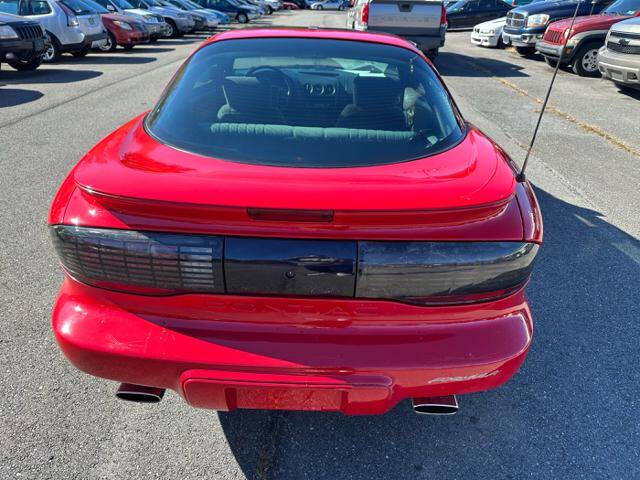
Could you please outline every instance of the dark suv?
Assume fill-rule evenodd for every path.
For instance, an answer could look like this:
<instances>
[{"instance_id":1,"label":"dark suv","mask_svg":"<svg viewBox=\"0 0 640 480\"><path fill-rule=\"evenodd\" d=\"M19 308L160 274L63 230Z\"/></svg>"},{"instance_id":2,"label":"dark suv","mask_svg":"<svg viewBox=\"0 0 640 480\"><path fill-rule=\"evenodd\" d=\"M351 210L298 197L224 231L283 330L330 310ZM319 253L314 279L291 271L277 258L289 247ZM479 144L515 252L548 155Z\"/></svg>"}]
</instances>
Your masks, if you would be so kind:
<instances>
[{"instance_id":1,"label":"dark suv","mask_svg":"<svg viewBox=\"0 0 640 480\"><path fill-rule=\"evenodd\" d=\"M548 24L554 21L573 16L576 6L576 1L579 1L578 12L579 16L591 15L599 13L610 4L613 0L567 0L563 1L548 1L538 2L515 8L508 12L506 18L506 23L503 29L503 43L513 45L521 55L530 55L535 53L536 42L542 39Z\"/></svg>"},{"instance_id":2,"label":"dark suv","mask_svg":"<svg viewBox=\"0 0 640 480\"><path fill-rule=\"evenodd\" d=\"M35 70L40 66L46 47L46 38L43 30L37 22L27 21L20 17L10 14L0 12L0 63L7 63L16 69L21 71L28 70Z\"/></svg>"}]
</instances>

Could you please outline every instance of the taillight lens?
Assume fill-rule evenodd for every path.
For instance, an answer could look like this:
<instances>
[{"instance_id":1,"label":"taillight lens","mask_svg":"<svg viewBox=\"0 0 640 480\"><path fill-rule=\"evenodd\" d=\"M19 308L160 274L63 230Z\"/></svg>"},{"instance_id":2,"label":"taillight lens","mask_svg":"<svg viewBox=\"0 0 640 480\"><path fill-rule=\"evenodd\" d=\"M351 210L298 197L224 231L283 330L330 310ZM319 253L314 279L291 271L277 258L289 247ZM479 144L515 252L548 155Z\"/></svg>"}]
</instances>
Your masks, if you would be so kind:
<instances>
[{"instance_id":1,"label":"taillight lens","mask_svg":"<svg viewBox=\"0 0 640 480\"><path fill-rule=\"evenodd\" d=\"M78 26L79 22L77 17L75 13L67 6L62 2L57 3L61 8L65 14L67 18L67 22L68 26Z\"/></svg>"},{"instance_id":2,"label":"taillight lens","mask_svg":"<svg viewBox=\"0 0 640 480\"><path fill-rule=\"evenodd\" d=\"M201 292L224 293L222 266L223 238L214 236L159 233L66 226L57 225L51 228L54 245L65 269L70 275L81 282L105 288L151 294L169 292Z\"/></svg>"},{"instance_id":3,"label":"taillight lens","mask_svg":"<svg viewBox=\"0 0 640 480\"><path fill-rule=\"evenodd\" d=\"M368 24L369 8L369 4L367 1L363 7L362 11L362 15L361 22L364 24Z\"/></svg>"},{"instance_id":4,"label":"taillight lens","mask_svg":"<svg viewBox=\"0 0 640 480\"><path fill-rule=\"evenodd\" d=\"M518 242L441 242L321 241L294 239L241 238L194 234L177 234L56 225L51 228L55 248L66 271L77 280L97 287L140 294L161 295L192 292L270 295L335 296L391 300L424 305L442 305L481 302L504 297L522 288L529 279L538 248L537 244Z\"/></svg>"},{"instance_id":5,"label":"taillight lens","mask_svg":"<svg viewBox=\"0 0 640 480\"><path fill-rule=\"evenodd\" d=\"M441 13L440 26L445 26L446 24L446 9L444 5L444 3L441 7Z\"/></svg>"},{"instance_id":6,"label":"taillight lens","mask_svg":"<svg viewBox=\"0 0 640 480\"><path fill-rule=\"evenodd\" d=\"M538 248L537 244L513 242L359 242L356 296L367 298L384 298L428 305L469 303L490 300L506 296L525 285L530 275Z\"/></svg>"}]
</instances>

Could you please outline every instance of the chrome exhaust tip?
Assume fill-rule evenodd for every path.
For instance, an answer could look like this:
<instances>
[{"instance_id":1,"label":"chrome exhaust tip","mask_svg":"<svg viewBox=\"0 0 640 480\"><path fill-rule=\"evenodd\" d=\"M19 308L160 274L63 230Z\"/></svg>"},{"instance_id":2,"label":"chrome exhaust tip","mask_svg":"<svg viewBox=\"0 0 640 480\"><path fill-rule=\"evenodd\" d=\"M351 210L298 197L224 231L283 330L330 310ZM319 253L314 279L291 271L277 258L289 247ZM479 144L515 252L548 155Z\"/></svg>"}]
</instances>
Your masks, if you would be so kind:
<instances>
[{"instance_id":1,"label":"chrome exhaust tip","mask_svg":"<svg viewBox=\"0 0 640 480\"><path fill-rule=\"evenodd\" d=\"M449 395L447 396L413 398L412 400L414 412L419 414L432 415L451 415L456 414L459 408L456 396L454 395Z\"/></svg>"},{"instance_id":2,"label":"chrome exhaust tip","mask_svg":"<svg viewBox=\"0 0 640 480\"><path fill-rule=\"evenodd\" d=\"M116 393L116 397L122 400L140 403L158 403L162 399L166 389L144 386L126 383L121 383Z\"/></svg>"}]
</instances>

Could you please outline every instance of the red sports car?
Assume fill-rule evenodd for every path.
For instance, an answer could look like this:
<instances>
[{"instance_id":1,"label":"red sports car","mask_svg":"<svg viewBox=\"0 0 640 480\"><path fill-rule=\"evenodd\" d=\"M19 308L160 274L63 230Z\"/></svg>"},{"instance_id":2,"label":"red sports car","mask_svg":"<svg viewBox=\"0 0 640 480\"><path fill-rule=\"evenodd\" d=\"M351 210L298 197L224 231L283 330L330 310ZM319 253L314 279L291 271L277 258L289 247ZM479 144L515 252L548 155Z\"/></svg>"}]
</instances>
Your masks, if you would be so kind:
<instances>
[{"instance_id":1,"label":"red sports car","mask_svg":"<svg viewBox=\"0 0 640 480\"><path fill-rule=\"evenodd\" d=\"M95 376L122 382L117 395L129 400L158 401L166 389L176 390L191 406L222 410L239 408L341 411L348 414L379 414L410 397L419 413L454 413L458 407L454 395L494 388L508 380L522 364L532 340L532 319L524 292L542 239L541 214L529 183L516 181L515 166L500 147L464 120L433 65L410 43L391 35L320 29L246 29L224 32L208 40L182 65L154 108L115 130L84 156L61 185L51 208L48 224L66 275L52 312L53 332L63 352L76 367Z\"/></svg>"}]
</instances>

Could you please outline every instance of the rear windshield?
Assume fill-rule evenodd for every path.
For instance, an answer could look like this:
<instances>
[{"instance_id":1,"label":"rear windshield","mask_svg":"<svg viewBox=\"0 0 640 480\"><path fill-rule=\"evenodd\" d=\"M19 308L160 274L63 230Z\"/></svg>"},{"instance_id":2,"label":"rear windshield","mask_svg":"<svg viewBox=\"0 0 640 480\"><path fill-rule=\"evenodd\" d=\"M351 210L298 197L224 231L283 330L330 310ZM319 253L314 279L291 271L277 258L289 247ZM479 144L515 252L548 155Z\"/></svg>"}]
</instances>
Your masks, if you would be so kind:
<instances>
[{"instance_id":1,"label":"rear windshield","mask_svg":"<svg viewBox=\"0 0 640 480\"><path fill-rule=\"evenodd\" d=\"M216 42L198 51L179 71L146 121L147 131L162 142L194 153L226 160L265 165L315 167L342 167L375 165L405 161L430 155L452 147L464 137L463 128L450 98L430 66L419 56L407 49L372 43L320 39L263 38L233 40Z\"/></svg>"},{"instance_id":2,"label":"rear windshield","mask_svg":"<svg viewBox=\"0 0 640 480\"><path fill-rule=\"evenodd\" d=\"M96 13L95 10L86 3L81 0L63 0L60 2L66 6L70 9L77 15L84 15Z\"/></svg>"}]
</instances>

